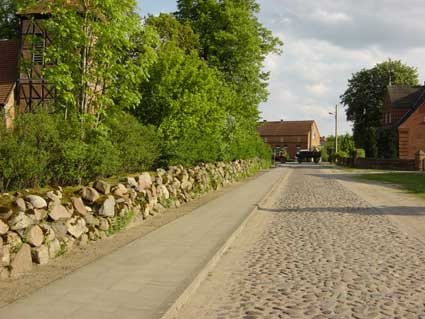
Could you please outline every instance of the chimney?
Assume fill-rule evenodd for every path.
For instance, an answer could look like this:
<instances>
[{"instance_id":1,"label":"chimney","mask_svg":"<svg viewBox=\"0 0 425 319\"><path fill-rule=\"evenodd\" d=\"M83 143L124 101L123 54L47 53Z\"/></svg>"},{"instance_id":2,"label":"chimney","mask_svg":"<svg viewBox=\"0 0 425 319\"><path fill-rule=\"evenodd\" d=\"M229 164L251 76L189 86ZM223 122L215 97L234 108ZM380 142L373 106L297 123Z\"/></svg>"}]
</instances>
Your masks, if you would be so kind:
<instances>
[{"instance_id":1,"label":"chimney","mask_svg":"<svg viewBox=\"0 0 425 319\"><path fill-rule=\"evenodd\" d=\"M283 118L282 120L281 118L280 122L284 122Z\"/></svg>"},{"instance_id":2,"label":"chimney","mask_svg":"<svg viewBox=\"0 0 425 319\"><path fill-rule=\"evenodd\" d=\"M267 122L268 121L264 119L263 122Z\"/></svg>"}]
</instances>

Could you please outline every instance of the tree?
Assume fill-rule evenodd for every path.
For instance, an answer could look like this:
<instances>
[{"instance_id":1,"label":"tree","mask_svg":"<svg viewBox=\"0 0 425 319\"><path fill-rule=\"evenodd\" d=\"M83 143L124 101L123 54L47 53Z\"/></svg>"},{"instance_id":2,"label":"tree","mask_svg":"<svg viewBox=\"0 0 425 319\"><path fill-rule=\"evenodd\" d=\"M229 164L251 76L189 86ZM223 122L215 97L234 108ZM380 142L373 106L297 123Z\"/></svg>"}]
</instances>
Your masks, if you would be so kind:
<instances>
[{"instance_id":1,"label":"tree","mask_svg":"<svg viewBox=\"0 0 425 319\"><path fill-rule=\"evenodd\" d=\"M245 118L249 118L254 124L258 119L258 107L259 103L267 100L268 93L266 89L269 74L263 70L264 60L269 53L280 53L279 48L283 43L277 38L258 21L257 15L260 9L255 0L225 0L221 1L211 0L177 0L178 9L176 15L180 21L188 22L199 36L201 45L199 55L207 62L210 67L214 67L223 73L226 82L232 85L238 96L239 101L232 106L234 110Z\"/></svg>"},{"instance_id":2,"label":"tree","mask_svg":"<svg viewBox=\"0 0 425 319\"><path fill-rule=\"evenodd\" d=\"M141 98L137 85L147 76L145 69L151 60L151 55L145 56L140 54L140 37L146 36L141 27L141 21L136 12L136 4L134 0L123 0L118 3L112 0L87 0L72 4L65 5L59 0L50 1L48 9L51 13L50 18L45 20L45 26L51 40L46 50L45 56L48 66L44 70L44 74L47 80L55 88L56 94L55 102L59 110L63 109L66 115L70 112L81 114L83 119L93 121L93 126L98 126L104 117L113 108L130 108L137 104Z\"/></svg>"},{"instance_id":3,"label":"tree","mask_svg":"<svg viewBox=\"0 0 425 319\"><path fill-rule=\"evenodd\" d=\"M353 136L356 146L364 148L368 157L374 157L377 155L376 146L377 137L376 130L380 125L382 105L387 88L390 83L394 85L418 85L418 73L416 68L408 66L399 61L393 61L391 60L378 64L372 69L364 69L352 75L352 77L348 82L348 88L341 97L341 101L346 107L347 120L354 122Z\"/></svg>"},{"instance_id":4,"label":"tree","mask_svg":"<svg viewBox=\"0 0 425 319\"><path fill-rule=\"evenodd\" d=\"M17 4L16 0L2 0L0 3L0 39L12 39L17 37L18 24L18 20L16 14L17 8Z\"/></svg>"}]
</instances>

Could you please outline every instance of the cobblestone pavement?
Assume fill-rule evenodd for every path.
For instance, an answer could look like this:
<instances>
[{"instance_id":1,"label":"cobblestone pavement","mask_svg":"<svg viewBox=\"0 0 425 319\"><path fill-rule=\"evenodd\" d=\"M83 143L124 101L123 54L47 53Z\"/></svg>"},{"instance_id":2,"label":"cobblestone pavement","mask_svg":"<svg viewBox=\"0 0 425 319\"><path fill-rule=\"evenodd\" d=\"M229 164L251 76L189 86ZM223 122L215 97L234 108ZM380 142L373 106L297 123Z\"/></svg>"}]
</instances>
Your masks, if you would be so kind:
<instances>
[{"instance_id":1,"label":"cobblestone pavement","mask_svg":"<svg viewBox=\"0 0 425 319\"><path fill-rule=\"evenodd\" d=\"M386 217L365 203L361 198L342 187L335 179L317 176L324 172L319 168L294 169L289 179L280 192L280 198L274 208L261 210L256 223L247 227L235 247L220 262L209 278L204 282L188 304L181 311L178 318L247 318L425 318L425 247L422 243L398 230Z\"/></svg>"}]
</instances>

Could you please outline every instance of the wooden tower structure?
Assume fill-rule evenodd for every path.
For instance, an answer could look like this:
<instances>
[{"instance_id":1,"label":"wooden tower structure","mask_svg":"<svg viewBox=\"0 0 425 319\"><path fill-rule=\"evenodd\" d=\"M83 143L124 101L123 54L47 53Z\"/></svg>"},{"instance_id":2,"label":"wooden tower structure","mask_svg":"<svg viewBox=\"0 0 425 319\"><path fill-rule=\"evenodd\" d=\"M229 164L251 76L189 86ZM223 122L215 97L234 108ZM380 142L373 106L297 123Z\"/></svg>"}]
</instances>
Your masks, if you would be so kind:
<instances>
[{"instance_id":1,"label":"wooden tower structure","mask_svg":"<svg viewBox=\"0 0 425 319\"><path fill-rule=\"evenodd\" d=\"M51 41L46 31L43 27L43 21L49 18L49 14L42 9L47 7L41 4L45 1L41 1L39 6L36 5L30 9L24 10L17 13L20 19L19 46L19 76L17 88L18 92L17 97L18 108L20 112L29 112L35 110L40 106L44 107L54 100L55 94L53 89L46 80L43 75L43 69L46 67L45 54L46 47L50 44Z\"/></svg>"}]
</instances>

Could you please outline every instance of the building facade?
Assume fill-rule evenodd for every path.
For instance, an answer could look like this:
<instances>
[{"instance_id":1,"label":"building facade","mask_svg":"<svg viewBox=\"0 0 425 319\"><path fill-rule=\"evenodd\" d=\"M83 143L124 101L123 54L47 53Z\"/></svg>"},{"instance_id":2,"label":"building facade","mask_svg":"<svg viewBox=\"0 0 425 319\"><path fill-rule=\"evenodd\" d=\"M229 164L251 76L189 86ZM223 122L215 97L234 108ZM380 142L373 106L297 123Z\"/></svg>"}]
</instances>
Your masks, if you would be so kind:
<instances>
[{"instance_id":1,"label":"building facade","mask_svg":"<svg viewBox=\"0 0 425 319\"><path fill-rule=\"evenodd\" d=\"M398 134L399 159L415 159L415 154L420 150L425 151L425 86L389 86L384 101L382 112L382 118L381 122L383 128L392 129L396 130Z\"/></svg>"},{"instance_id":2,"label":"building facade","mask_svg":"<svg viewBox=\"0 0 425 319\"><path fill-rule=\"evenodd\" d=\"M264 142L270 145L274 149L279 148L285 150L291 158L295 158L296 153L300 150L311 150L320 148L320 134L316 123L313 119L309 121L265 121L259 124L257 130Z\"/></svg>"}]
</instances>

